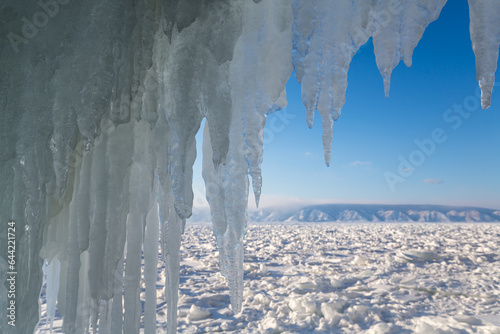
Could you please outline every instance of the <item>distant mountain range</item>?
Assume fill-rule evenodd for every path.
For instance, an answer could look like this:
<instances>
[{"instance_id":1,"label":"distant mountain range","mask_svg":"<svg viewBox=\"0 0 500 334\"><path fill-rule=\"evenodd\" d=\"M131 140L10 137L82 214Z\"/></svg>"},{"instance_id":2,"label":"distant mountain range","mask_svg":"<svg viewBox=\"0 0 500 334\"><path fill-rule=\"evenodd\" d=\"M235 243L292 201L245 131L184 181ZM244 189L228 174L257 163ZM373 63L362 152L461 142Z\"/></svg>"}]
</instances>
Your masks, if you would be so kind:
<instances>
[{"instance_id":1,"label":"distant mountain range","mask_svg":"<svg viewBox=\"0 0 500 334\"><path fill-rule=\"evenodd\" d=\"M249 222L256 222L366 222L500 222L500 210L472 207L443 206L439 205L385 205L363 204L323 204L300 207L288 208L265 208L249 212ZM191 221L210 221L209 209L195 211Z\"/></svg>"}]
</instances>

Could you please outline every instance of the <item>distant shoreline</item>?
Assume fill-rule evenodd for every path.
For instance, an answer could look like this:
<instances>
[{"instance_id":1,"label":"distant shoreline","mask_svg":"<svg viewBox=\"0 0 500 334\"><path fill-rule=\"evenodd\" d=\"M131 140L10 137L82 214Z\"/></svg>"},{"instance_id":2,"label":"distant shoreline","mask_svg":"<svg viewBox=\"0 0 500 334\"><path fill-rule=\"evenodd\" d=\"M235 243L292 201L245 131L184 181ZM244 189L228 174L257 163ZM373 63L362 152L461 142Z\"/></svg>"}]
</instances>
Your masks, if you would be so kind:
<instances>
[{"instance_id":1,"label":"distant shoreline","mask_svg":"<svg viewBox=\"0 0 500 334\"><path fill-rule=\"evenodd\" d=\"M320 204L316 205L294 205L287 207L271 207L248 211L248 222L358 222L375 223L380 222L413 223L459 223L500 222L500 210L486 208L465 206L394 204ZM189 221L196 222L211 221L210 213L208 208L194 209L193 217Z\"/></svg>"}]
</instances>

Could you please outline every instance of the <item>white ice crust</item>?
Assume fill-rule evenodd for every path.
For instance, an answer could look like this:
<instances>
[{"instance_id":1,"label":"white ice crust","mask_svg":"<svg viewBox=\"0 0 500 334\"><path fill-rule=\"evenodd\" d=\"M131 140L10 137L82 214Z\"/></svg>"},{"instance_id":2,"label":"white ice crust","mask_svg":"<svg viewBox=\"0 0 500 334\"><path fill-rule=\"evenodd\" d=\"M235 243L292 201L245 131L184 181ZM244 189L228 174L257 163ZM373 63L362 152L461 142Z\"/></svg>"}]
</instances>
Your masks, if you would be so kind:
<instances>
[{"instance_id":1,"label":"white ice crust","mask_svg":"<svg viewBox=\"0 0 500 334\"><path fill-rule=\"evenodd\" d=\"M344 104L349 66L356 51L372 36L378 65L388 96L391 72L402 59L410 67L412 53L427 26L438 17L447 0L337 0L203 0L87 1L45 0L29 2L11 1L0 4L0 186L0 245L7 245L7 220L17 222L17 309L17 327L8 326L5 306L0 312L0 327L11 333L32 333L38 320L38 299L42 282L44 261L50 263L47 274L52 282L48 285L49 317L53 318L55 298L67 334L98 328L100 333L138 333L143 316L146 333L154 333L155 269L160 252L166 269L165 295L168 303L169 334L176 331L180 242L186 219L191 216L193 203L192 167L197 155L195 136L204 117L203 171L222 271L230 287L232 311L240 312L243 301L243 242L247 221L247 200L250 182L258 205L262 183L263 129L268 115L286 106L285 84L294 69L302 86L302 99L307 111L307 124L312 127L315 110L321 113L326 164L331 160L332 127ZM496 0L469 0L472 40L484 109L490 105L500 40L500 3ZM7 248L0 252L0 277L6 277ZM144 310L139 296L142 276L146 285ZM6 305L3 293L0 305Z\"/></svg>"}]
</instances>

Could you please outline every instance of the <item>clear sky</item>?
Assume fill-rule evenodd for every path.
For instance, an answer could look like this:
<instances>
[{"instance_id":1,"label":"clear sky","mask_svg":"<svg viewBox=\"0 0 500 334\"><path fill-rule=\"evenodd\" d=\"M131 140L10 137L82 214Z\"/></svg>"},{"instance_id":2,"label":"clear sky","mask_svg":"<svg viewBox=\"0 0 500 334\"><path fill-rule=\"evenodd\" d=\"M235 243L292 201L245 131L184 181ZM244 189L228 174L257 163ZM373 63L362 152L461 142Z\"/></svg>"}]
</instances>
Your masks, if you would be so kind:
<instances>
[{"instance_id":1,"label":"clear sky","mask_svg":"<svg viewBox=\"0 0 500 334\"><path fill-rule=\"evenodd\" d=\"M382 78L376 66L371 39L355 55L349 70L347 97L341 116L334 126L332 161L330 168L325 166L321 136L321 120L317 112L313 129L307 127L298 84L294 72L286 85L288 105L284 110L269 116L266 124L263 169L262 207L296 201L330 203L392 203L470 205L500 209L500 88L495 91L490 109L482 110L479 105L474 56L470 42L467 0L454 0L447 3L437 21L430 24L414 52L412 68L407 68L402 62L393 72L389 99L385 99ZM196 196L195 205L200 205L203 191L200 157L195 165L194 185ZM412 166L400 166L402 160L408 161ZM421 149L415 141L426 144ZM500 84L500 73L497 80Z\"/></svg>"}]
</instances>

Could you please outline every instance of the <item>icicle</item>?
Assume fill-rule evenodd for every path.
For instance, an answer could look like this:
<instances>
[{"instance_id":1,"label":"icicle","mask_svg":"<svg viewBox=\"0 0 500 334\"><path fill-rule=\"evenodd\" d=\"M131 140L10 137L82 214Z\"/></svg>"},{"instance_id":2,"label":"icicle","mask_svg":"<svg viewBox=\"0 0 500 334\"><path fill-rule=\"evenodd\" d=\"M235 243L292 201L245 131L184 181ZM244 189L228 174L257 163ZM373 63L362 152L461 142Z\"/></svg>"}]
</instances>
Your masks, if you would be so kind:
<instances>
[{"instance_id":1,"label":"icicle","mask_svg":"<svg viewBox=\"0 0 500 334\"><path fill-rule=\"evenodd\" d=\"M55 316L57 294L59 290L59 278L61 266L59 260L55 258L44 267L47 281L46 293L47 307L47 319L50 324L50 331L52 334L53 328L53 323Z\"/></svg>"},{"instance_id":2,"label":"icicle","mask_svg":"<svg viewBox=\"0 0 500 334\"><path fill-rule=\"evenodd\" d=\"M43 280L42 271L43 260L38 255L42 245L41 240L37 236L42 235L47 219L47 206L48 196L41 191L44 181L38 176L47 173L45 162L49 154L45 147L46 143L40 142L31 143L31 147L24 161L23 180L25 185L26 199L24 210L24 218L18 222L25 222L25 225L20 224L16 226L17 235L21 234L16 245L17 251L16 255L18 260L16 262L17 276L16 285L26 287L27 294L16 295L17 304L17 308L24 311L18 315L16 324L19 324L18 331L23 332L29 331L37 324L38 308L38 303L34 302L39 296L40 288Z\"/></svg>"},{"instance_id":3,"label":"icicle","mask_svg":"<svg viewBox=\"0 0 500 334\"><path fill-rule=\"evenodd\" d=\"M495 84L495 75L499 53L500 37L500 2L493 0L469 0L470 22L470 31L473 48L476 59L477 80L481 89L481 105L483 109L487 109L490 105L493 88Z\"/></svg>"},{"instance_id":4,"label":"icicle","mask_svg":"<svg viewBox=\"0 0 500 334\"><path fill-rule=\"evenodd\" d=\"M8 333L33 332L36 324L43 258L60 262L58 307L63 319L63 330L69 333L92 332L138 333L142 306L139 298L142 249L146 252L147 282L146 332L154 332L154 260L156 232L145 214L158 202L161 222L162 252L167 270L168 332L175 333L179 266L180 237L193 206L192 168L196 155L195 136L205 116L203 171L220 255L221 270L229 282L233 311L241 311L243 282L243 239L246 227L246 209L250 174L257 206L262 186L263 129L268 115L286 106L285 84L293 67L302 86L301 94L307 113L307 125L312 127L316 110L322 118L326 164L331 160L332 127L344 104L350 61L361 45L373 36L377 65L383 78L385 95L389 94L392 71L402 59L410 67L413 51L428 25L437 18L447 0L337 0L188 1L131 1L95 0L75 2L54 1L29 3L12 1L2 14L7 18L29 18L49 10L50 22L40 27L15 19L2 21L2 29L9 34L0 41L0 149L0 221L15 220L18 233L17 290L16 301L19 311L16 327L8 327ZM481 107L489 107L498 58L500 3L495 0L469 0L471 37L477 65L477 78L482 91ZM0 297L0 328L6 328L5 303ZM5 254L0 253L0 279L6 276ZM55 292L50 289L50 316L52 320ZM0 244L6 243L6 231L0 234Z\"/></svg>"},{"instance_id":5,"label":"icicle","mask_svg":"<svg viewBox=\"0 0 500 334\"><path fill-rule=\"evenodd\" d=\"M91 216L89 254L89 280L90 292L95 304L97 304L99 299L104 296L104 259L107 240L106 221L106 216L108 196L107 190L109 181L107 167L107 152L106 147L110 134L106 131L101 134L95 145L93 155L91 193L92 193L91 202Z\"/></svg>"},{"instance_id":6,"label":"icicle","mask_svg":"<svg viewBox=\"0 0 500 334\"><path fill-rule=\"evenodd\" d=\"M385 96L388 97L390 88L391 74L394 68L399 64L400 60L404 60L405 64L410 67L412 63L412 57L413 51L423 34L429 24L438 18L442 8L446 4L446 0L432 1L426 1L412 0L402 3L389 0L381 0L377 1L370 15L370 23L364 30L360 30L362 34L373 37L374 51L376 55L376 62L383 79Z\"/></svg>"},{"instance_id":7,"label":"icicle","mask_svg":"<svg viewBox=\"0 0 500 334\"><path fill-rule=\"evenodd\" d=\"M331 145L333 138L333 128L332 130L334 120L333 119L331 114L325 113L325 115L321 117L323 122L322 125L323 131L322 138L324 149L325 147L324 154L324 158L326 166L328 167L330 166L331 158Z\"/></svg>"},{"instance_id":8,"label":"icicle","mask_svg":"<svg viewBox=\"0 0 500 334\"><path fill-rule=\"evenodd\" d=\"M246 214L248 193L248 171L246 163L241 120L241 110L234 112L231 127L230 136L231 140L226 164L215 171L212 161L211 141L209 139L210 133L206 125L205 130L207 135L204 139L203 165L205 182L207 186L207 199L211 206L213 225L219 247L222 274L226 276L229 285L232 309L236 313L240 313L242 305L243 283L243 238L246 228L247 218ZM209 146L205 146L205 140L207 141Z\"/></svg>"},{"instance_id":9,"label":"icicle","mask_svg":"<svg viewBox=\"0 0 500 334\"><path fill-rule=\"evenodd\" d=\"M93 298L91 302L91 316L90 321L89 328L91 328L93 334L98 334L99 311L99 301Z\"/></svg>"},{"instance_id":10,"label":"icicle","mask_svg":"<svg viewBox=\"0 0 500 334\"><path fill-rule=\"evenodd\" d=\"M123 292L124 282L123 278L124 272L124 257L123 255L118 264L115 273L115 278L113 300L111 312L111 333L123 333Z\"/></svg>"},{"instance_id":11,"label":"icicle","mask_svg":"<svg viewBox=\"0 0 500 334\"><path fill-rule=\"evenodd\" d=\"M142 120L134 124L133 130L134 138L134 147L130 177L129 192L129 214L127 222L127 242L125 276L125 283L124 304L125 308L124 323L124 332L134 334L139 331L140 319L142 308L139 296L140 288L141 266L141 258L144 228L146 223L146 216L150 206L153 180L153 173L154 169L150 159L150 139L151 133L149 125L146 121Z\"/></svg>"},{"instance_id":12,"label":"icicle","mask_svg":"<svg viewBox=\"0 0 500 334\"><path fill-rule=\"evenodd\" d=\"M326 165L330 163L332 137L331 130L332 122L338 118L342 107L345 101L345 94L347 86L347 74L352 57L362 44L368 40L369 35L360 34L359 30L366 26L368 22L368 15L371 9L370 2L358 0L346 0L336 1L334 6L328 0L304 1L297 0L293 3L294 23L294 35L293 39L294 49L293 65L297 73L297 79L302 82L302 99L307 112L307 123L311 128L315 109L320 112L323 122L323 139Z\"/></svg>"},{"instance_id":13,"label":"icicle","mask_svg":"<svg viewBox=\"0 0 500 334\"><path fill-rule=\"evenodd\" d=\"M59 285L56 299L57 301L57 310L61 317L64 317L65 315L64 311L66 310L66 297L68 281L68 275L67 277L68 267L68 261L67 254L63 250L57 257L60 263L59 276ZM66 248L65 250L67 250L67 246Z\"/></svg>"},{"instance_id":14,"label":"icicle","mask_svg":"<svg viewBox=\"0 0 500 334\"><path fill-rule=\"evenodd\" d=\"M98 307L99 315L99 320L98 331L94 331L97 333L104 334L109 334L111 329L110 315L111 313L110 300L102 299L101 299Z\"/></svg>"},{"instance_id":15,"label":"icicle","mask_svg":"<svg viewBox=\"0 0 500 334\"><path fill-rule=\"evenodd\" d=\"M79 277L79 282L80 282L78 294L77 313L76 326L75 332L78 333L84 332L88 332L92 311L93 304L93 300L90 294L89 279L88 280L89 260L89 255L88 251L84 251L80 256L80 264L81 262Z\"/></svg>"},{"instance_id":16,"label":"icicle","mask_svg":"<svg viewBox=\"0 0 500 334\"><path fill-rule=\"evenodd\" d=\"M227 228L227 221L224 207L225 199L225 195L222 187L222 183L218 175L212 160L212 147L209 127L206 122L203 133L203 177L205 182L207 199L210 205L211 217L214 231L219 247L219 261L221 272L226 277L227 269L227 262L225 254L225 249L222 238Z\"/></svg>"},{"instance_id":17,"label":"icicle","mask_svg":"<svg viewBox=\"0 0 500 334\"><path fill-rule=\"evenodd\" d=\"M159 216L158 205L155 201L146 219L146 227L144 241L144 275L146 292L145 293L144 320L145 327L144 332L146 334L156 334L156 304L157 300L156 293L157 267L158 258L159 222L158 220Z\"/></svg>"},{"instance_id":18,"label":"icicle","mask_svg":"<svg viewBox=\"0 0 500 334\"><path fill-rule=\"evenodd\" d=\"M167 333L171 334L176 333L177 323L177 308L180 262L180 255L179 255L181 236L182 222L177 214L174 206L175 200L168 170L168 156L167 152L164 148L164 142L170 136L165 114L160 112L154 133L156 160L157 201L158 205L161 230L161 247L162 259L165 265L165 275L166 279L165 286L165 295L167 303Z\"/></svg>"},{"instance_id":19,"label":"icicle","mask_svg":"<svg viewBox=\"0 0 500 334\"><path fill-rule=\"evenodd\" d=\"M141 311L141 304L139 298L139 289L141 269L141 244L143 227L145 216L138 215L135 211L129 215L127 222L127 238L126 259L124 289L124 322L123 327L124 333L136 334L139 330L139 323ZM135 196L131 196L131 199L135 198ZM133 210L131 204L131 211Z\"/></svg>"},{"instance_id":20,"label":"icicle","mask_svg":"<svg viewBox=\"0 0 500 334\"><path fill-rule=\"evenodd\" d=\"M159 202L160 213L162 228L162 255L166 270L165 294L167 302L167 333L172 334L176 333L177 323L177 312L178 292L180 264L179 257L181 229L182 223L175 210L173 203L173 196L172 191L168 185L160 185L158 198Z\"/></svg>"},{"instance_id":21,"label":"icicle","mask_svg":"<svg viewBox=\"0 0 500 334\"><path fill-rule=\"evenodd\" d=\"M108 127L101 126L101 129L109 131L113 128L107 144L107 172L108 176L107 185L106 229L107 233L106 238L106 246L103 261L104 265L103 280L103 291L102 298L109 301L113 296L115 277L114 277L117 265L123 255L126 236L126 214L129 210L129 190L130 168L132 164L132 148L134 144L132 136L132 122L114 128L108 123ZM122 154L113 154L110 152L122 152Z\"/></svg>"},{"instance_id":22,"label":"icicle","mask_svg":"<svg viewBox=\"0 0 500 334\"><path fill-rule=\"evenodd\" d=\"M383 77L385 96L389 95L390 79L392 71L402 58L410 67L413 50L422 36L426 26L437 18L446 0L424 2L413 0L403 4L389 0L380 0L373 3L359 0L349 0L337 1L333 7L330 1L323 0L309 1L296 0L293 5L294 11L294 54L293 61L298 80L302 82L302 97L307 113L307 125L312 128L315 109L319 111L323 121L323 142L325 150L325 161L328 166L331 159L332 125L339 116L344 103L347 84L347 73L353 56L359 48L372 36L379 69ZM325 49L324 45L332 45Z\"/></svg>"},{"instance_id":23,"label":"icicle","mask_svg":"<svg viewBox=\"0 0 500 334\"><path fill-rule=\"evenodd\" d=\"M265 52L284 54L290 54L291 46L289 42L291 35L290 24L291 12L290 3L283 1L261 2L256 5L248 2L245 8L243 32L235 47L233 59L229 66L232 107L232 115L229 135L230 139L225 165L218 166L211 163L217 146L212 139L213 129L206 125L204 130L203 155L203 176L205 180L207 197L211 207L212 220L219 249L221 271L228 280L233 311L237 313L241 311L243 287L243 238L246 230L247 218L246 214L248 191L248 171L252 175L256 201L258 205L261 184L260 165L262 158L261 152L263 141L262 133L265 122L265 114L279 109L285 105L281 99L279 107L276 103L282 95L282 89L275 88L283 87L291 72L290 64L291 59L271 68L262 65L261 57L269 56ZM262 38L262 29L271 32L269 36ZM280 40L284 43L275 43ZM285 36L289 38L279 39Z\"/></svg>"},{"instance_id":24,"label":"icicle","mask_svg":"<svg viewBox=\"0 0 500 334\"><path fill-rule=\"evenodd\" d=\"M92 163L94 152L88 153L84 151L82 153L82 165L80 170L76 177L83 181L79 184L77 196L75 198L76 213L75 214L77 222L76 221L77 229L77 242L80 252L81 253L88 249L90 241L89 239L90 233L90 227L91 213L90 209L91 203L91 195L90 184L92 167ZM83 141L80 147L84 147Z\"/></svg>"},{"instance_id":25,"label":"icicle","mask_svg":"<svg viewBox=\"0 0 500 334\"><path fill-rule=\"evenodd\" d=\"M68 248L67 252L68 256L67 281L66 290L66 299L63 322L63 331L67 333L74 333L75 331L77 314L78 298L78 293L80 285L79 275L80 267L80 250L78 246L77 230L76 207L75 201L71 203L68 233ZM73 197L76 198L80 184L80 178L75 178L73 193ZM74 159L77 159L76 166L74 173L79 176L81 165L81 160L75 156Z\"/></svg>"},{"instance_id":26,"label":"icicle","mask_svg":"<svg viewBox=\"0 0 500 334\"><path fill-rule=\"evenodd\" d=\"M261 166L263 154L263 131L266 120L266 116L282 109L286 106L286 90L282 89L292 73L291 60L292 47L291 40L292 36L291 25L292 15L290 1L263 1L257 4L248 5L245 12L243 32L233 59L233 69L237 69L240 82L232 82L231 86L233 91L245 92L244 96L238 96L233 102L242 105L243 110L242 114L244 135L246 147L246 158L256 203L258 207L262 184ZM282 58L279 64L272 64L262 60L266 58ZM284 116L281 126L287 126L290 120ZM217 146L213 141L212 146Z\"/></svg>"}]
</instances>

